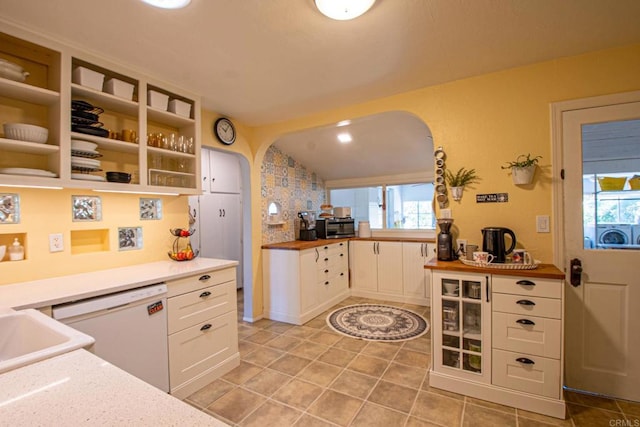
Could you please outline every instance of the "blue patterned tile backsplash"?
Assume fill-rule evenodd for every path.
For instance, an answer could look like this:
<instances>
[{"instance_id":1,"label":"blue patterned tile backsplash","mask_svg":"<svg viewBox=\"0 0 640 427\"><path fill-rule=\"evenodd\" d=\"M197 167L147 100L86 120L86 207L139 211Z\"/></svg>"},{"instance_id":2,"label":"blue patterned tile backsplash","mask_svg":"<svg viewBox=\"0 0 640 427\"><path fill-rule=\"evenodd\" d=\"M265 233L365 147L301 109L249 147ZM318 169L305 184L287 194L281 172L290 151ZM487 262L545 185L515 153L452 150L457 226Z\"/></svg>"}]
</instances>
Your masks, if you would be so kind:
<instances>
[{"instance_id":1,"label":"blue patterned tile backsplash","mask_svg":"<svg viewBox=\"0 0 640 427\"><path fill-rule=\"evenodd\" d=\"M294 221L299 211L308 210L319 212L321 206L325 201L325 189L323 180L316 175L316 173L308 170L294 159L272 145L266 152L261 169L261 185L262 243L267 244L295 240ZM267 208L270 202L276 202L282 209L281 218L283 224L275 225L269 225L268 221Z\"/></svg>"}]
</instances>

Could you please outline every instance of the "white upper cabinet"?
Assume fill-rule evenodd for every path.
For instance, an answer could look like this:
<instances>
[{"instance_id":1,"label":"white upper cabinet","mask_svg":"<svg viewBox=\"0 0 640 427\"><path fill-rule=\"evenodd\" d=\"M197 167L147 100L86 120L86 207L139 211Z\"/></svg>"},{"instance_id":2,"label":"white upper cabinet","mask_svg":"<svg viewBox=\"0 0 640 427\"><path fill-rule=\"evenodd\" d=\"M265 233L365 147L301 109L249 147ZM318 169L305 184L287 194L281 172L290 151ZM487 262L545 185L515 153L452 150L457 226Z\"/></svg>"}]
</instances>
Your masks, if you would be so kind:
<instances>
[{"instance_id":1,"label":"white upper cabinet","mask_svg":"<svg viewBox=\"0 0 640 427\"><path fill-rule=\"evenodd\" d=\"M205 172L206 163L203 160L203 187L208 184L209 192L224 193L240 193L240 167L238 159L236 155L214 150L202 150L208 152L208 171ZM205 175L208 178L205 180Z\"/></svg>"},{"instance_id":2,"label":"white upper cabinet","mask_svg":"<svg viewBox=\"0 0 640 427\"><path fill-rule=\"evenodd\" d=\"M118 190L136 192L158 192L196 194L200 193L200 97L168 84L152 80L148 76L112 63L100 57L57 44L35 34L7 25L0 34L0 57L10 68L21 67L28 75L25 79L11 71L0 73L0 123L24 123L48 128L47 143L31 142L28 137L0 138L0 185L25 185ZM119 172L131 175L131 183L120 183L106 180L106 172ZM78 148L77 139L95 144Z\"/></svg>"}]
</instances>

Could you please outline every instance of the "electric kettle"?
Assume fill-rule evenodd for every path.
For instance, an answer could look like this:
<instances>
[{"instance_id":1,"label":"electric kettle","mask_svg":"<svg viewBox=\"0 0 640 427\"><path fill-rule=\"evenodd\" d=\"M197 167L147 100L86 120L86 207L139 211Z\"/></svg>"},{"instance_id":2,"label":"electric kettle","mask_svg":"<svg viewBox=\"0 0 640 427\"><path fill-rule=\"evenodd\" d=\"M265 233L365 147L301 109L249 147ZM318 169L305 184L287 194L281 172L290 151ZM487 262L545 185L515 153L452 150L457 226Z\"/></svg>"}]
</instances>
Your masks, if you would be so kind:
<instances>
[{"instance_id":1,"label":"electric kettle","mask_svg":"<svg viewBox=\"0 0 640 427\"><path fill-rule=\"evenodd\" d=\"M482 229L483 239L483 251L487 252L493 255L494 257L493 263L504 263L506 259L506 255L512 252L516 245L516 238L514 232L508 228L500 227L488 227ZM506 249L505 239L505 235L509 235L511 239L510 247Z\"/></svg>"}]
</instances>

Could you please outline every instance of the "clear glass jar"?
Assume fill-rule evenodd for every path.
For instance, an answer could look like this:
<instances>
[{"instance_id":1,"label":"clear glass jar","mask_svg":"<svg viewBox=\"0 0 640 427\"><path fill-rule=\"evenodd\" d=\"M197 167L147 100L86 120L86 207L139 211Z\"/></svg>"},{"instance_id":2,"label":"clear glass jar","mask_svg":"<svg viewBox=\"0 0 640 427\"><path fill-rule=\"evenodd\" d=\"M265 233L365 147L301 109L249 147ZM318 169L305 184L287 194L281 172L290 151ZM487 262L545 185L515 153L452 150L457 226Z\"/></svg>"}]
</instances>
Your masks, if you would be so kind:
<instances>
[{"instance_id":1,"label":"clear glass jar","mask_svg":"<svg viewBox=\"0 0 640 427\"><path fill-rule=\"evenodd\" d=\"M10 261L24 260L24 248L20 243L18 239L19 238L15 238L13 243L12 244L8 249Z\"/></svg>"}]
</instances>

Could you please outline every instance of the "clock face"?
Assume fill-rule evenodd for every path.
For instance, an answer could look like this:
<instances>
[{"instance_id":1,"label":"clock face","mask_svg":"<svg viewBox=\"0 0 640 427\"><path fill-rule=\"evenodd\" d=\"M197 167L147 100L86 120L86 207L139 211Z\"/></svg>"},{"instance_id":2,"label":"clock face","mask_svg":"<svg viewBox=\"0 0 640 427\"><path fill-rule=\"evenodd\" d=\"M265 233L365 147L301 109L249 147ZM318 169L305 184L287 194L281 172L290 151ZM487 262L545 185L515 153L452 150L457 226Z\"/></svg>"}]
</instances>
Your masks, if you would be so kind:
<instances>
[{"instance_id":1,"label":"clock face","mask_svg":"<svg viewBox=\"0 0 640 427\"><path fill-rule=\"evenodd\" d=\"M236 136L235 129L232 123L229 119L225 118L220 118L215 121L214 127L214 132L218 139L223 143L227 145L230 145L234 143Z\"/></svg>"}]
</instances>

